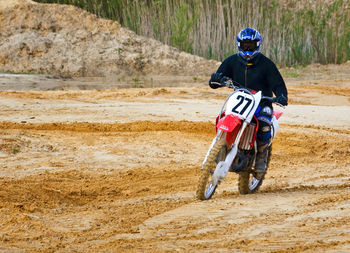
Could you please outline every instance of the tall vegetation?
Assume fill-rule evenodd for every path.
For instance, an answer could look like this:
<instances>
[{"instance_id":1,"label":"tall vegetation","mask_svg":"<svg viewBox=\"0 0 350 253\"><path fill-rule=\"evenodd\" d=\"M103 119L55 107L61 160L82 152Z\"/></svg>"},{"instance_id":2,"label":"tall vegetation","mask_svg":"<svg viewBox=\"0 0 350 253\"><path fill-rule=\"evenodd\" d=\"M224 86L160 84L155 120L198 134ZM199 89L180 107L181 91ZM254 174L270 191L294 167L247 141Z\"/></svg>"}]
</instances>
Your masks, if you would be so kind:
<instances>
[{"instance_id":1,"label":"tall vegetation","mask_svg":"<svg viewBox=\"0 0 350 253\"><path fill-rule=\"evenodd\" d=\"M299 64L305 65L316 62L324 64L331 63L340 63L350 60L350 0L315 0L311 1L287 0L154 0L35 0L39 2L69 4L73 4L94 13L99 16L115 20L134 31L138 34L154 38L185 51L211 59L221 60L236 51L234 39L239 31L246 27L253 27L259 30L263 37L263 43L262 52L282 66L289 66Z\"/></svg>"}]
</instances>

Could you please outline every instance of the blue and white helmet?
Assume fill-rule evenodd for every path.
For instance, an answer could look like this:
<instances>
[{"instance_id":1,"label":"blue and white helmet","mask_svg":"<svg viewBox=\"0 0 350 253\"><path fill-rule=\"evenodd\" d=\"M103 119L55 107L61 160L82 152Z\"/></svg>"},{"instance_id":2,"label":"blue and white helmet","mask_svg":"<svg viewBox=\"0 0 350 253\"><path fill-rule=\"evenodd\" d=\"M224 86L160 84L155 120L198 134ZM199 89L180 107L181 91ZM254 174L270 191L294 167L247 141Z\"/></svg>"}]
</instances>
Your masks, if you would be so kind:
<instances>
[{"instance_id":1,"label":"blue and white helmet","mask_svg":"<svg viewBox=\"0 0 350 253\"><path fill-rule=\"evenodd\" d=\"M260 53L260 47L262 42L262 38L259 32L256 30L252 28L248 28L241 30L237 36L236 41L239 53L244 59L249 60L253 59L254 57Z\"/></svg>"}]
</instances>

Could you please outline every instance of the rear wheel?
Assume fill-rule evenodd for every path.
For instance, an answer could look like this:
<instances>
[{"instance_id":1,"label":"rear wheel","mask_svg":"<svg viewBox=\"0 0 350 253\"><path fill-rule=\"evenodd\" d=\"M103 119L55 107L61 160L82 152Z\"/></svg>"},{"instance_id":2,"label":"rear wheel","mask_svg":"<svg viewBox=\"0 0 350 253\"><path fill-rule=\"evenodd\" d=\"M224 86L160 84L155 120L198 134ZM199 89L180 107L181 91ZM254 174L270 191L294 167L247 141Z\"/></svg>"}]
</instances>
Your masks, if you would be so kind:
<instances>
[{"instance_id":1,"label":"rear wheel","mask_svg":"<svg viewBox=\"0 0 350 253\"><path fill-rule=\"evenodd\" d=\"M204 165L198 184L196 195L199 200L207 200L211 198L215 192L216 189L218 185L213 183L212 178L215 169L218 163L225 160L227 152L227 146L225 138L221 139L215 143L208 156L207 160Z\"/></svg>"},{"instance_id":2,"label":"rear wheel","mask_svg":"<svg viewBox=\"0 0 350 253\"><path fill-rule=\"evenodd\" d=\"M238 184L238 189L240 194L248 194L255 193L259 189L262 184L265 174L261 179L257 179L253 170L252 171L253 161L251 161L248 165L248 167L243 171L239 173ZM267 153L267 159L266 172L267 170L270 162L272 149L272 145L269 146Z\"/></svg>"}]
</instances>

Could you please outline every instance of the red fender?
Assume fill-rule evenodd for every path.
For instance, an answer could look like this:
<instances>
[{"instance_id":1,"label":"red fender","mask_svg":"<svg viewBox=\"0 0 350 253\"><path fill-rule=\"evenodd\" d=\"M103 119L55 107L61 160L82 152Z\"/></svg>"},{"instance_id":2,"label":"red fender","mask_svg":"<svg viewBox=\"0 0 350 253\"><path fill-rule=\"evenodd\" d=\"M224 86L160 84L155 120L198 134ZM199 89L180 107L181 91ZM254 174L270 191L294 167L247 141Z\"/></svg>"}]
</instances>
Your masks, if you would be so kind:
<instances>
[{"instance_id":1,"label":"red fender","mask_svg":"<svg viewBox=\"0 0 350 253\"><path fill-rule=\"evenodd\" d=\"M232 132L235 128L237 126L239 127L241 124L241 119L236 116L232 115L233 114L229 114L221 118L217 124L217 128L226 132Z\"/></svg>"},{"instance_id":2,"label":"red fender","mask_svg":"<svg viewBox=\"0 0 350 253\"><path fill-rule=\"evenodd\" d=\"M227 132L226 139L228 146L230 147L234 141L237 134L241 126L241 119L236 116L232 115L233 114L228 114L219 120L216 126L217 128L223 131Z\"/></svg>"}]
</instances>

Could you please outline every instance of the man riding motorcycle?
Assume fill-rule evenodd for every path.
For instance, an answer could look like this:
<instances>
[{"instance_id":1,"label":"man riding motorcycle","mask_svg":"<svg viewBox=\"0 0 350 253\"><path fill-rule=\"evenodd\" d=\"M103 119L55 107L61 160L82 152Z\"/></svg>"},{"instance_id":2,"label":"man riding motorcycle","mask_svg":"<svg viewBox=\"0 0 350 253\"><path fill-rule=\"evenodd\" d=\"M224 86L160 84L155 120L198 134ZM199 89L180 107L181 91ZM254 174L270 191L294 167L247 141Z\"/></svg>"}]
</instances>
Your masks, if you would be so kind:
<instances>
[{"instance_id":1,"label":"man riding motorcycle","mask_svg":"<svg viewBox=\"0 0 350 253\"><path fill-rule=\"evenodd\" d=\"M281 104L285 106L288 104L288 96L285 83L275 64L260 52L260 47L262 42L262 38L258 31L252 28L247 28L240 31L236 39L236 43L238 48L238 53L230 56L223 61L216 73L212 74L209 82L209 86L214 89L221 87L217 84L225 80L225 78L229 78L236 82L242 86L257 91L262 91L263 96L267 96L271 97L273 92L277 98L277 103ZM258 151L255 162L255 170L257 173L257 177L261 177L265 174L267 161L267 150L271 141L271 120L273 111L271 102L263 101L260 105L256 113L259 123L257 138Z\"/></svg>"}]
</instances>

